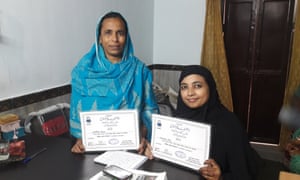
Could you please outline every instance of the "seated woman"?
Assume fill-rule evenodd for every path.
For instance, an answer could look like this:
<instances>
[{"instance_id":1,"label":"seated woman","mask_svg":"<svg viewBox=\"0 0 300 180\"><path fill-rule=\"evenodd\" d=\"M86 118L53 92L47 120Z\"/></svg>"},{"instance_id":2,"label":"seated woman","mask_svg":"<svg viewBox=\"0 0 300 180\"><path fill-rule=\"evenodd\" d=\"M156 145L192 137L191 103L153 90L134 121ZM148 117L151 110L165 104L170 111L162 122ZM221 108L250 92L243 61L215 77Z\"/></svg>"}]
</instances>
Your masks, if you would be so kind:
<instances>
[{"instance_id":1,"label":"seated woman","mask_svg":"<svg viewBox=\"0 0 300 180\"><path fill-rule=\"evenodd\" d=\"M253 150L248 142L247 135L236 116L221 104L217 90L215 81L210 71L204 67L197 65L192 65L184 67L179 79L180 88L177 102L176 117L187 119L192 121L211 124L212 128L210 154L210 159L205 161L206 166L199 169L199 173L206 179L210 179L217 180L221 179L226 180L251 180L256 179L257 169ZM151 154L151 146L146 150L146 154L150 159L153 158Z\"/></svg>"},{"instance_id":2,"label":"seated woman","mask_svg":"<svg viewBox=\"0 0 300 180\"><path fill-rule=\"evenodd\" d=\"M280 113L279 116L279 120L288 127L292 129L293 133L291 139L287 144L285 148L285 163L289 170L290 171L294 173L300 174L300 86L299 86L294 93L288 106L282 108Z\"/></svg>"},{"instance_id":3,"label":"seated woman","mask_svg":"<svg viewBox=\"0 0 300 180\"><path fill-rule=\"evenodd\" d=\"M70 108L70 134L77 139L71 150L74 153L85 153L85 148L82 142L82 134L79 113L85 111L131 109L137 109L139 113L139 117L141 121L141 139L140 148L138 149L139 153L144 152L144 143L151 138L151 114L159 112L152 88L152 74L145 64L134 55L133 46L129 33L127 23L123 16L117 12L109 12L100 19L97 25L95 41L88 53L84 55L72 71L72 75L71 86L72 88Z\"/></svg>"},{"instance_id":4,"label":"seated woman","mask_svg":"<svg viewBox=\"0 0 300 180\"><path fill-rule=\"evenodd\" d=\"M300 129L299 129L293 133L293 137L292 138L287 144L285 149L287 158L287 165L289 170L294 173L300 174Z\"/></svg>"}]
</instances>

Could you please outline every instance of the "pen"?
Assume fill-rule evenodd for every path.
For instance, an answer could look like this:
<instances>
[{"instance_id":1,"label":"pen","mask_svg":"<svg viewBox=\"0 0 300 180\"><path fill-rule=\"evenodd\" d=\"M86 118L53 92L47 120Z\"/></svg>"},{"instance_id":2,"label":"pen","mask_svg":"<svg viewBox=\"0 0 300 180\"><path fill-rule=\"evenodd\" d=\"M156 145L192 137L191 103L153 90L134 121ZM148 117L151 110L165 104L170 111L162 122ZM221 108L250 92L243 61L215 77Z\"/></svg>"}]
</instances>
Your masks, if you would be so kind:
<instances>
[{"instance_id":1,"label":"pen","mask_svg":"<svg viewBox=\"0 0 300 180\"><path fill-rule=\"evenodd\" d=\"M47 148L44 148L39 151L28 157L23 160L23 163L26 164L38 155L43 152L47 150Z\"/></svg>"}]
</instances>

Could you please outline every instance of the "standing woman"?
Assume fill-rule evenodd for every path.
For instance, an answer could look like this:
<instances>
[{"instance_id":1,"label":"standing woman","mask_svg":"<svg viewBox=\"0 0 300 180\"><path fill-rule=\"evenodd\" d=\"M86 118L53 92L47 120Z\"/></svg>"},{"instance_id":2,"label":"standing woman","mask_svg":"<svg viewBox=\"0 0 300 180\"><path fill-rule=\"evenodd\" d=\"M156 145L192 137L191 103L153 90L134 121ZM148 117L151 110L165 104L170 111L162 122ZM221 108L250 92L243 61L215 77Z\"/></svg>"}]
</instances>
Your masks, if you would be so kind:
<instances>
[{"instance_id":1,"label":"standing woman","mask_svg":"<svg viewBox=\"0 0 300 180\"><path fill-rule=\"evenodd\" d=\"M210 71L203 66L195 65L185 67L180 76L179 81L180 87L177 105L176 117L187 119L197 122L210 124L212 128L210 154L210 158L205 163L207 166L200 168L199 172L205 179L220 180L251 180L256 178L256 167L254 155L254 151L248 142L247 135L236 116L221 104L217 90L215 81Z\"/></svg>"},{"instance_id":2,"label":"standing woman","mask_svg":"<svg viewBox=\"0 0 300 180\"><path fill-rule=\"evenodd\" d=\"M137 109L139 113L139 118L141 119L142 129L141 135L142 135L139 153L143 152L144 144L146 143L146 139L150 140L151 136L151 113L158 113L158 108L152 88L152 76L151 72L144 63L134 56L133 47L128 30L127 23L121 14L114 12L109 12L101 18L96 29L96 38L94 44L88 53L84 55L77 65L73 69L72 73L71 88L72 86L70 116L70 134L77 139L71 150L74 153L84 153L84 145L83 147L79 112L83 111L106 110L131 109Z\"/></svg>"}]
</instances>

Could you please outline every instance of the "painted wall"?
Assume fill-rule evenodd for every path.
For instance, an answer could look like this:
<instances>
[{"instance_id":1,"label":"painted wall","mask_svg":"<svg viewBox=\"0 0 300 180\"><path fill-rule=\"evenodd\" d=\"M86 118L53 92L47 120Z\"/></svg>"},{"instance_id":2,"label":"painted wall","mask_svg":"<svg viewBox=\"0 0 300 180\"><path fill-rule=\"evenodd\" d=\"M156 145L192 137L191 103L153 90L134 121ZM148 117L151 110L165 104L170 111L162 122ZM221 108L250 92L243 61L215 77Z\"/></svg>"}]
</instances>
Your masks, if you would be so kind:
<instances>
[{"instance_id":1,"label":"painted wall","mask_svg":"<svg viewBox=\"0 0 300 180\"><path fill-rule=\"evenodd\" d=\"M90 48L94 40L95 28L98 18L108 11L112 10L121 12L128 21L129 28L134 45L136 56L147 64L199 64L201 51L205 4L205 0L191 0L187 1L177 0L121 0L91 0L87 1L81 0L24 0L20 1L6 0L0 0L0 101L3 100L69 84L71 70L78 61Z\"/></svg>"},{"instance_id":2,"label":"painted wall","mask_svg":"<svg viewBox=\"0 0 300 180\"><path fill-rule=\"evenodd\" d=\"M154 17L154 43L153 64L177 64L181 65L192 64L200 64L201 59L201 55L203 36L205 18L206 0L191 0L187 1L179 0L155 0Z\"/></svg>"}]
</instances>

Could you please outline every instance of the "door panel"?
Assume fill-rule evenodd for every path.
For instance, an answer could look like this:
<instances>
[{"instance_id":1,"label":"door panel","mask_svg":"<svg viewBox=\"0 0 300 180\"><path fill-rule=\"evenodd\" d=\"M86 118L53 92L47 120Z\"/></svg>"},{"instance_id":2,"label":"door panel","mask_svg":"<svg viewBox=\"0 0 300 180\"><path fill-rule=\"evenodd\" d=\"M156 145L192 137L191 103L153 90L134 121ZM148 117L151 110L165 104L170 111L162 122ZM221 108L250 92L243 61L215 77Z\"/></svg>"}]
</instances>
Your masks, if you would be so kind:
<instances>
[{"instance_id":1,"label":"door panel","mask_svg":"<svg viewBox=\"0 0 300 180\"><path fill-rule=\"evenodd\" d=\"M286 71L287 60L288 56L287 52L288 48L286 48L289 44L289 25L287 21L287 17L289 17L288 1L281 1L277 2L270 2L262 3L261 14L262 14L260 26L257 26L262 28L258 29L261 32L258 38L257 42L260 42L260 46L256 48L259 49L257 53L258 57L255 59L256 63L255 68L256 70L271 71L278 71L278 73L282 73L282 70ZM280 11L280 16L273 10Z\"/></svg>"},{"instance_id":2,"label":"door panel","mask_svg":"<svg viewBox=\"0 0 300 180\"><path fill-rule=\"evenodd\" d=\"M277 144L279 141L280 128L282 128L278 122L277 117L282 104L284 90L284 86L278 86L278 84L284 84L284 80L280 75L272 74L274 75L268 74L269 75L261 74L255 74L254 77L252 89L252 95L250 109L251 113L249 118L250 120L249 127L248 131L251 138L251 140L261 142L272 143Z\"/></svg>"},{"instance_id":3,"label":"door panel","mask_svg":"<svg viewBox=\"0 0 300 180\"><path fill-rule=\"evenodd\" d=\"M252 2L244 2L242 3L234 3L229 5L228 7L227 22L225 32L226 32L225 37L225 41L230 44L226 50L227 55L230 59L229 64L231 71L237 71L240 73L248 73L249 67L250 54L249 50L251 42L251 20Z\"/></svg>"},{"instance_id":4,"label":"door panel","mask_svg":"<svg viewBox=\"0 0 300 180\"><path fill-rule=\"evenodd\" d=\"M242 123L246 130L247 128L248 130L248 120L247 122L248 116L248 109L250 90L249 92L250 86L250 79L249 74L244 72L238 71L234 72L232 72L230 73L231 79L231 87L235 87L236 88L232 88L232 95L234 107L234 111L237 116L238 116Z\"/></svg>"},{"instance_id":5,"label":"door panel","mask_svg":"<svg viewBox=\"0 0 300 180\"><path fill-rule=\"evenodd\" d=\"M251 140L260 142L271 143L278 143L280 134L280 125L277 118L278 114L283 102L287 73L291 40L291 28L294 3L294 0L226 0L224 5L223 14L225 21L224 26L224 38L231 83L234 111L245 126Z\"/></svg>"},{"instance_id":6,"label":"door panel","mask_svg":"<svg viewBox=\"0 0 300 180\"><path fill-rule=\"evenodd\" d=\"M251 41L252 34L251 29L251 14L253 3L250 1L244 1L240 3L232 3L228 4L226 18L227 20L225 28L225 34L226 50L227 58L229 59L228 64L230 72L230 78L232 89L232 95L233 99L234 111L242 122L246 129L247 127L247 123L248 115L247 111L249 102L249 92L250 84L251 76L250 78L251 63L249 63L251 59L251 52L249 52Z\"/></svg>"}]
</instances>

